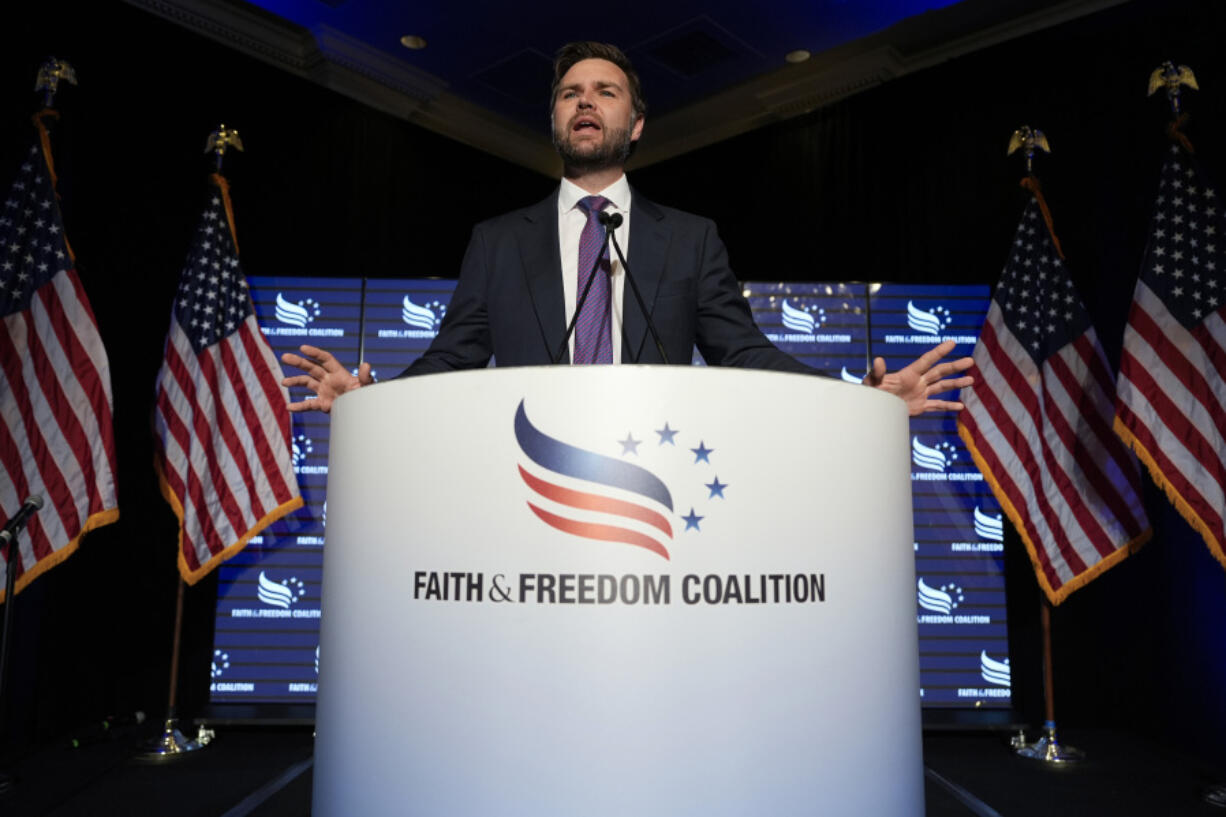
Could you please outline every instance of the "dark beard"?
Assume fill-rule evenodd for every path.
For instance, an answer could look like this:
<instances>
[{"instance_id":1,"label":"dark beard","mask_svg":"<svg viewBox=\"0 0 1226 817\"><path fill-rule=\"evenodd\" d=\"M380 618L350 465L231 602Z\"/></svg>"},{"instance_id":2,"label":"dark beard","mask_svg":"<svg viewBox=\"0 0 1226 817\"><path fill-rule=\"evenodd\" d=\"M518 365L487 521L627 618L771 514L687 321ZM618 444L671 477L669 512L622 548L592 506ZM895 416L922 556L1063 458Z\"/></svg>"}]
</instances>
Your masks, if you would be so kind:
<instances>
[{"instance_id":1,"label":"dark beard","mask_svg":"<svg viewBox=\"0 0 1226 817\"><path fill-rule=\"evenodd\" d=\"M594 151L581 153L568 141L561 138L556 128L553 129L552 140L555 148L561 157L567 171L590 172L603 170L613 167L621 167L626 163L631 151L632 142L629 128L607 127L600 147Z\"/></svg>"}]
</instances>

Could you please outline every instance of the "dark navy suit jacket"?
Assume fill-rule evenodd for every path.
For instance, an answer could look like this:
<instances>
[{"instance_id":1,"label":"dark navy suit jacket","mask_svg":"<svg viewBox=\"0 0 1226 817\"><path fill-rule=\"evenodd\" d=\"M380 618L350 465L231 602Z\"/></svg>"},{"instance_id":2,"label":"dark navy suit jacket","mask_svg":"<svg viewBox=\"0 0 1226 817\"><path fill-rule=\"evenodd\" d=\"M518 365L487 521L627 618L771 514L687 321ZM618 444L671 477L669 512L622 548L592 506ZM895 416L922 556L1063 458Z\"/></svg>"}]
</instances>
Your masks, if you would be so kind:
<instances>
[{"instance_id":1,"label":"dark navy suit jacket","mask_svg":"<svg viewBox=\"0 0 1226 817\"><path fill-rule=\"evenodd\" d=\"M493 355L498 366L549 365L562 342L569 316L565 314L558 231L557 192L540 203L476 225L466 252L457 286L438 334L429 349L403 373L409 375L484 367ZM818 373L777 349L756 326L712 221L654 204L633 191L628 264L656 326L670 364L690 364L695 344L708 364ZM647 329L647 322L627 283L623 304L622 362L663 363Z\"/></svg>"}]
</instances>

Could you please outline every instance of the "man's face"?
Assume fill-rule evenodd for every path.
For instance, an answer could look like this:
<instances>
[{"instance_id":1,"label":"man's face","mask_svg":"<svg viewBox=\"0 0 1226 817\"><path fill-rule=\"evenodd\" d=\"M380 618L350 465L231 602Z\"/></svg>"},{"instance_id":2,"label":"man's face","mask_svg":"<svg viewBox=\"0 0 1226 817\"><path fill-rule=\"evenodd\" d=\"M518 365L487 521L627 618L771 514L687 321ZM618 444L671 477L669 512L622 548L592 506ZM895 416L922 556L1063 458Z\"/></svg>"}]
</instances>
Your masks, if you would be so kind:
<instances>
[{"instance_id":1,"label":"man's face","mask_svg":"<svg viewBox=\"0 0 1226 817\"><path fill-rule=\"evenodd\" d=\"M559 85L553 107L553 142L567 167L574 170L599 170L623 165L628 157L631 142L639 138L643 125L643 119L635 119L628 81L624 72L613 63L602 59L587 59L577 63L568 70Z\"/></svg>"}]
</instances>

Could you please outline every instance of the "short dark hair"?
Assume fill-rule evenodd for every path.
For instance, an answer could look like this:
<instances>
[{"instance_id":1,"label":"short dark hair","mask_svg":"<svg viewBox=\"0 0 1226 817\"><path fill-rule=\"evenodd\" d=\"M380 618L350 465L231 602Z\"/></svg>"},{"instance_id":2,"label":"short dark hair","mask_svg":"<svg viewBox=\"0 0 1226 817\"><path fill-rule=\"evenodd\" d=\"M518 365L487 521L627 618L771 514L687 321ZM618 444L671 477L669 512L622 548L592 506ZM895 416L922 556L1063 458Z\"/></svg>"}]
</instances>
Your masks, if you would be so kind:
<instances>
[{"instance_id":1,"label":"short dark hair","mask_svg":"<svg viewBox=\"0 0 1226 817\"><path fill-rule=\"evenodd\" d=\"M562 79L569 70L578 62L589 59L601 59L613 63L624 72L628 80L632 106L636 119L644 118L647 108L638 75L628 57L615 45L591 41L567 43L559 49L554 59L554 75L550 98L551 109L555 102Z\"/></svg>"}]
</instances>

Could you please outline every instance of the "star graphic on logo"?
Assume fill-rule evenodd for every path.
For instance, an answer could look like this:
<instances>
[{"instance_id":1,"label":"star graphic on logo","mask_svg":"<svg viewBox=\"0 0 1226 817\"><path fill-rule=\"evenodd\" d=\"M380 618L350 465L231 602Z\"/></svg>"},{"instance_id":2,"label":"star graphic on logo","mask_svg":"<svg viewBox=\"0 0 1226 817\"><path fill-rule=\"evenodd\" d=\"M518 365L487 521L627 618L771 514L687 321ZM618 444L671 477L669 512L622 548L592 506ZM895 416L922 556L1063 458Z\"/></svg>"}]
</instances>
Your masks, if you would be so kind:
<instances>
[{"instance_id":1,"label":"star graphic on logo","mask_svg":"<svg viewBox=\"0 0 1226 817\"><path fill-rule=\"evenodd\" d=\"M689 515L680 517L686 524L686 531L693 529L700 532L699 522L706 517L696 515L692 506Z\"/></svg>"},{"instance_id":2,"label":"star graphic on logo","mask_svg":"<svg viewBox=\"0 0 1226 817\"><path fill-rule=\"evenodd\" d=\"M709 455L714 449L706 448L704 442L700 440L700 447L693 449L689 449L696 455L695 464L701 462L705 462L709 463Z\"/></svg>"},{"instance_id":3,"label":"star graphic on logo","mask_svg":"<svg viewBox=\"0 0 1226 817\"><path fill-rule=\"evenodd\" d=\"M654 431L660 436L659 444L662 445L666 443L675 446L674 438L678 431L670 429L668 423L666 422L663 429Z\"/></svg>"},{"instance_id":4,"label":"star graphic on logo","mask_svg":"<svg viewBox=\"0 0 1226 817\"><path fill-rule=\"evenodd\" d=\"M637 457L637 447L642 441L635 440L629 431L626 440L617 441L622 447L622 455L631 454L635 454Z\"/></svg>"},{"instance_id":5,"label":"star graphic on logo","mask_svg":"<svg viewBox=\"0 0 1226 817\"><path fill-rule=\"evenodd\" d=\"M705 484L705 485L710 491L709 499L717 497L724 498L723 490L727 487L727 483L721 483L716 475L713 482Z\"/></svg>"}]
</instances>

